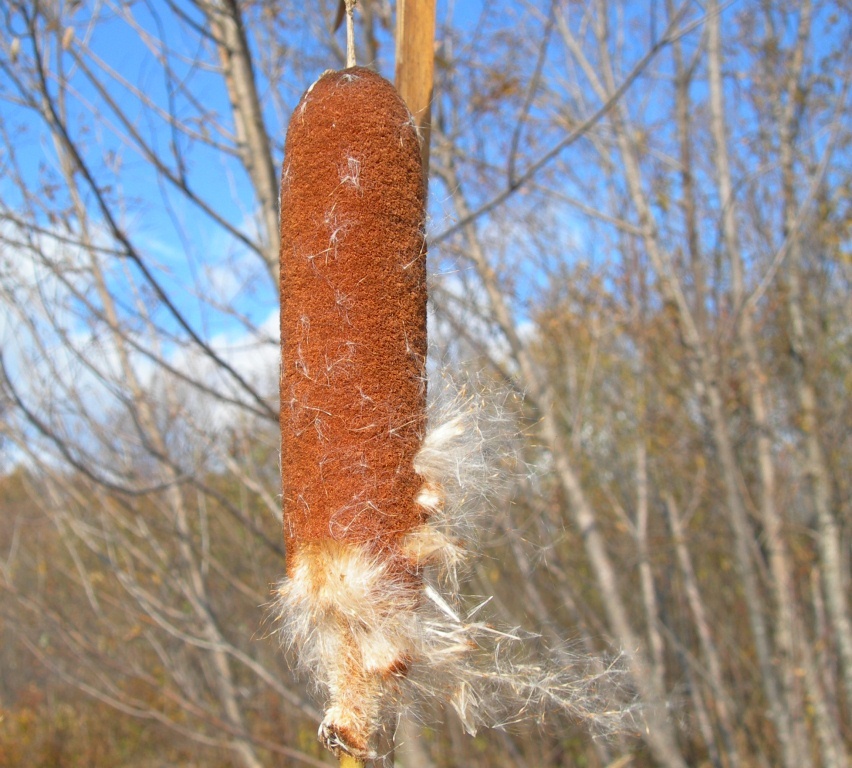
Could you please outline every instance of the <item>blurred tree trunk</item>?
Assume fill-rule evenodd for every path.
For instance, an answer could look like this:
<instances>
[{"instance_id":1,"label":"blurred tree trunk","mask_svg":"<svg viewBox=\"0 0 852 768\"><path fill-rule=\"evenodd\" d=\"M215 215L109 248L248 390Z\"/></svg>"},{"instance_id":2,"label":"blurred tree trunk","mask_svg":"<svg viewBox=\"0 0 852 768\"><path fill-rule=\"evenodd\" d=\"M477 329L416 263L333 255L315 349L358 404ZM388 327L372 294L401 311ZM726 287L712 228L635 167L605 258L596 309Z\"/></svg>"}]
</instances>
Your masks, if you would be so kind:
<instances>
[{"instance_id":1,"label":"blurred tree trunk","mask_svg":"<svg viewBox=\"0 0 852 768\"><path fill-rule=\"evenodd\" d=\"M784 272L788 305L790 356L794 367L795 383L801 416L798 421L805 447L806 475L811 500L818 524L818 542L828 610L833 625L840 661L847 706L852 706L852 625L847 604L849 592L844 583L838 516L832 497L830 474L820 441L820 421L817 408L818 399L811 377L808 349L814 346L807 329L802 299L803 265L800 205L796 190L800 185L796 176L794 153L800 113L799 102L803 95L802 69L804 65L805 48L810 32L810 2L802 5L798 34L786 79L775 91L780 163L782 176L783 235L788 251L788 265Z\"/></svg>"},{"instance_id":2,"label":"blurred tree trunk","mask_svg":"<svg viewBox=\"0 0 852 768\"><path fill-rule=\"evenodd\" d=\"M236 144L240 159L246 169L256 192L259 210L262 254L274 282L278 279L279 226L278 219L278 204L279 186L278 171L274 164L263 111L258 92L254 68L240 8L237 0L196 0L196 4L203 11L210 26L222 67L223 78L229 95L236 134Z\"/></svg>"},{"instance_id":3,"label":"blurred tree trunk","mask_svg":"<svg viewBox=\"0 0 852 768\"><path fill-rule=\"evenodd\" d=\"M465 232L469 255L488 299L488 308L493 315L496 325L507 341L512 359L519 371L519 386L527 395L527 400L538 416L542 440L551 452L557 476L566 495L602 595L605 610L615 645L626 650L630 670L646 709L643 713L647 723L644 737L661 763L668 766L685 766L669 723L665 716L665 695L653 673L653 668L645 654L640 650L643 646L632 625L619 588L615 567L607 551L598 522L570 460L570 449L555 419L556 404L548 382L541 379L525 345L521 340L494 271L487 258L473 225L466 225ZM467 220L471 212L455 170L452 156L444 153L441 171L447 184L454 192L453 200L459 220Z\"/></svg>"},{"instance_id":4,"label":"blurred tree trunk","mask_svg":"<svg viewBox=\"0 0 852 768\"><path fill-rule=\"evenodd\" d=\"M771 582L777 614L775 637L775 653L763 660L765 676L777 677L778 683L765 688L787 768L811 765L805 730L803 697L796 676L799 655L794 647L794 634L797 622L792 583L782 524L775 506L775 476L771 450L771 429L767 417L767 401L764 385L765 378L760 366L750 311L741 309L744 305L744 277L737 236L737 204L733 191L727 151L727 139L724 120L725 110L722 80L722 62L719 7L715 1L708 4L707 47L711 124L719 199L722 212L722 238L731 273L731 312L735 316L739 313L738 335L745 354L750 408L756 434L755 443L760 482L759 493L761 514L772 577Z\"/></svg>"}]
</instances>

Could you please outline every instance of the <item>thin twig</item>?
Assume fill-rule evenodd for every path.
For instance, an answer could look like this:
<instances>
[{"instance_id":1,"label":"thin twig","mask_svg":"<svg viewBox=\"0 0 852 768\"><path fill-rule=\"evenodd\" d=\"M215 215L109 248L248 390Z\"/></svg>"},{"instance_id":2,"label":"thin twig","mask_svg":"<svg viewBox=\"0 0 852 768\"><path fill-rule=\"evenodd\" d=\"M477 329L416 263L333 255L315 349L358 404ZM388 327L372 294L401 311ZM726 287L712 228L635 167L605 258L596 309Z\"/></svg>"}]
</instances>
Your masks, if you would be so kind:
<instances>
[{"instance_id":1,"label":"thin twig","mask_svg":"<svg viewBox=\"0 0 852 768\"><path fill-rule=\"evenodd\" d=\"M347 48L347 68L353 67L357 65L355 53L354 11L357 0L345 0L346 10L346 26Z\"/></svg>"}]
</instances>

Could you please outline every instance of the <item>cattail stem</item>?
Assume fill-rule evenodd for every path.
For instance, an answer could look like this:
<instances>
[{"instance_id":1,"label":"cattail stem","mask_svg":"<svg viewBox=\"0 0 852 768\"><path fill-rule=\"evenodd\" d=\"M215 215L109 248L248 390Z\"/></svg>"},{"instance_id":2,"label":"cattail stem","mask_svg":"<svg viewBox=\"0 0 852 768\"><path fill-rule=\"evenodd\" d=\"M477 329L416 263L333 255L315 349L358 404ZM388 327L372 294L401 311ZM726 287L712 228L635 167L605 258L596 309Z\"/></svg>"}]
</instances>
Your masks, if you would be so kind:
<instances>
[{"instance_id":1,"label":"cattail stem","mask_svg":"<svg viewBox=\"0 0 852 768\"><path fill-rule=\"evenodd\" d=\"M436 14L436 0L398 0L397 9L395 86L410 110L421 138L421 151L424 173L428 178L430 147L431 104L433 97L434 67L434 49Z\"/></svg>"},{"instance_id":2,"label":"cattail stem","mask_svg":"<svg viewBox=\"0 0 852 768\"><path fill-rule=\"evenodd\" d=\"M365 764L364 762L348 754L341 754L339 764L341 768L364 768Z\"/></svg>"}]
</instances>

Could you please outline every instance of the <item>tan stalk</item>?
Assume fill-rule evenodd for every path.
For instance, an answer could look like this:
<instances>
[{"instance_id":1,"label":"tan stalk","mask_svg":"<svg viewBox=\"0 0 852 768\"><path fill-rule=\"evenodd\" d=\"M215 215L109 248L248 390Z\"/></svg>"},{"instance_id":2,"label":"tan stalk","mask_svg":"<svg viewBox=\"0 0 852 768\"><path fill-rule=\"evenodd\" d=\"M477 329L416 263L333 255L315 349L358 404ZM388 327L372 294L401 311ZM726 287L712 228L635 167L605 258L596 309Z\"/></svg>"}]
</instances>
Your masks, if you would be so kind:
<instances>
[{"instance_id":1,"label":"tan stalk","mask_svg":"<svg viewBox=\"0 0 852 768\"><path fill-rule=\"evenodd\" d=\"M421 151L424 173L428 178L430 146L430 123L434 81L434 46L436 11L435 0L400 0L397 7L395 86L411 112L421 139Z\"/></svg>"}]
</instances>

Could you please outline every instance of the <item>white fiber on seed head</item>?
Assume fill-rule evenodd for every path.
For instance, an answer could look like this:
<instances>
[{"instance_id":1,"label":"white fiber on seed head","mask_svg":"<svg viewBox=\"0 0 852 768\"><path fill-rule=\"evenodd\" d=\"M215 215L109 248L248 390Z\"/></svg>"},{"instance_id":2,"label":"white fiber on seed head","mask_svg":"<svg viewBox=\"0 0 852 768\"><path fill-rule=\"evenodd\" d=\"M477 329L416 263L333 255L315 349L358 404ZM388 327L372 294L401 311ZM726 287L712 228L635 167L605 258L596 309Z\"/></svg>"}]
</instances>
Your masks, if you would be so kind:
<instances>
[{"instance_id":1,"label":"white fiber on seed head","mask_svg":"<svg viewBox=\"0 0 852 768\"><path fill-rule=\"evenodd\" d=\"M320 731L325 744L365 759L374 759L373 737L390 716L417 700L449 702L470 734L481 724L504 725L556 708L601 733L630 729L634 711L628 702L625 663L553 650L544 662L531 652L539 637L519 631L501 631L477 618L488 599L465 611L457 574L470 556L482 516L503 489L506 465L511 464L513 435L500 431L512 423L504 413L463 392L432 408L429 427L414 465L424 483L415 501L424 510L426 522L405 535L395 551L415 567L421 579L400 579L384 555L361 545L328 540L303 545L293 558L289 577L278 588L278 612L283 638L298 650L299 662L327 692L326 712ZM360 747L341 746L341 733L351 731L365 735Z\"/></svg>"},{"instance_id":2,"label":"white fiber on seed head","mask_svg":"<svg viewBox=\"0 0 852 768\"><path fill-rule=\"evenodd\" d=\"M473 695L467 680L466 659L477 645L471 629L457 609L457 570L468 557L468 546L474 527L466 520L486 491L470 487L483 475L482 426L475 423L479 412L473 399L464 397L432 413L430 425L414 464L424 483L415 501L424 511L427 522L404 535L396 550L424 579L401 578L386 556L363 545L330 540L302 543L291 557L289 577L278 587L277 610L283 639L298 652L299 662L326 691L328 701L321 731L326 744L368 757L371 753L366 744L381 725L380 719L410 698L438 698L464 708L467 727L471 727ZM358 748L342 747L344 731L368 735Z\"/></svg>"}]
</instances>

